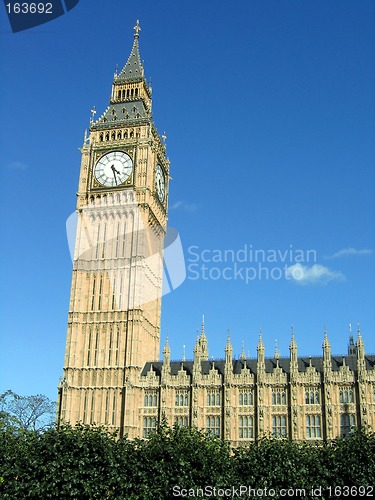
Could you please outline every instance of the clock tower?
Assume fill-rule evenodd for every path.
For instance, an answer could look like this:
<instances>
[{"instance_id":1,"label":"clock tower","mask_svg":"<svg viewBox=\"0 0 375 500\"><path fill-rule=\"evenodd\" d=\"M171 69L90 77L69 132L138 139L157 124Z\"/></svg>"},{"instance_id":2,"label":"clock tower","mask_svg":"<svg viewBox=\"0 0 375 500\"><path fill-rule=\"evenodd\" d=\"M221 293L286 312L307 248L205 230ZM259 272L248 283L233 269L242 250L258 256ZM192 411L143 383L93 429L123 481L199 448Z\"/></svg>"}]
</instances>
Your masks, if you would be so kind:
<instances>
[{"instance_id":1,"label":"clock tower","mask_svg":"<svg viewBox=\"0 0 375 500\"><path fill-rule=\"evenodd\" d=\"M164 236L166 232L169 168L164 141L160 138L152 119L152 102L151 89L145 78L139 52L139 25L137 20L131 53L121 72L115 72L109 106L97 120L91 119L89 136L85 135L83 147L77 199L77 225L63 378L59 385L58 422L102 424L135 438L139 434L136 408L140 405L138 388L141 370L147 361L159 359L161 299Z\"/></svg>"}]
</instances>

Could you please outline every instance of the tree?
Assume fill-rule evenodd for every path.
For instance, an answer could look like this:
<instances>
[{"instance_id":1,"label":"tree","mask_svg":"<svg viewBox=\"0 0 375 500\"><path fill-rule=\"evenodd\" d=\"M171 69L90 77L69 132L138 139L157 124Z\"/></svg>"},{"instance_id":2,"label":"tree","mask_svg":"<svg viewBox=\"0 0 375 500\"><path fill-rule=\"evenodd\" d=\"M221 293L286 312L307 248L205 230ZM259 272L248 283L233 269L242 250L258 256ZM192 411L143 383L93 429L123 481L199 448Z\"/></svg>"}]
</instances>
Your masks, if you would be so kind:
<instances>
[{"instance_id":1,"label":"tree","mask_svg":"<svg viewBox=\"0 0 375 500\"><path fill-rule=\"evenodd\" d=\"M41 394L29 396L21 396L9 390L0 395L0 427L37 431L46 429L52 426L55 421L56 407L56 403L51 401L47 396Z\"/></svg>"}]
</instances>

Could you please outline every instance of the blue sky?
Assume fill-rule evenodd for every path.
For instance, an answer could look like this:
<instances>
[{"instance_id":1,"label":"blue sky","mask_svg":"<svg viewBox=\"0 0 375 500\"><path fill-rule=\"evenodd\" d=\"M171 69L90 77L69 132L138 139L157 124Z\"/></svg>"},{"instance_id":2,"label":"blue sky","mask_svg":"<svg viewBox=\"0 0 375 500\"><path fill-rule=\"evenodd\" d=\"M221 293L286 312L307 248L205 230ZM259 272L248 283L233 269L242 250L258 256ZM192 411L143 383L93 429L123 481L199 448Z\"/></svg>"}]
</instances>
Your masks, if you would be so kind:
<instances>
[{"instance_id":1,"label":"blue sky","mask_svg":"<svg viewBox=\"0 0 375 500\"><path fill-rule=\"evenodd\" d=\"M4 11L0 9L1 66L1 150L2 278L0 391L10 388L21 394L43 393L54 399L63 364L72 265L65 234L65 221L74 210L84 130L88 127L92 105L101 113L108 104L114 68L125 63L131 49L135 20L141 20L140 47L147 78L152 78L154 119L160 133L166 132L172 176L169 201L169 224L179 232L186 258L187 278L181 286L163 298L162 345L168 333L173 359L181 358L184 349L190 359L203 313L211 357L222 358L229 328L235 355L239 355L244 341L246 355L255 356L260 326L268 356L273 356L276 338L281 356L287 356L292 323L300 355L320 355L325 324L334 354L347 353L348 325L359 322L367 353L375 353L374 119L375 75L375 4L371 1L295 1L245 0L205 2L82 0L67 14L51 22L13 35ZM238 250L264 250L267 262L252 261L240 262ZM256 276L247 283L238 270L241 266ZM226 252L236 258L225 262L212 262ZM289 279L293 270L303 273L303 280ZM290 249L298 253L301 262L289 258ZM278 255L275 263L268 260L272 250ZM306 263L307 254L316 256ZM271 272L276 279L266 279Z\"/></svg>"}]
</instances>

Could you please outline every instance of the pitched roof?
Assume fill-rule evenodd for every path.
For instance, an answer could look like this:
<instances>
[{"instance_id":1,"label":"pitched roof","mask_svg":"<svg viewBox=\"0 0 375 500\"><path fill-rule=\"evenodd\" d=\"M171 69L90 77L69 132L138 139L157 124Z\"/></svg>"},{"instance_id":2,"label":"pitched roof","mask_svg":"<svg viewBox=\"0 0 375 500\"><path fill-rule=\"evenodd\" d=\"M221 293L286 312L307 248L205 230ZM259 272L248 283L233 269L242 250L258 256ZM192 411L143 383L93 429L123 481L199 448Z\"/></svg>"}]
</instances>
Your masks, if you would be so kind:
<instances>
[{"instance_id":1,"label":"pitched roof","mask_svg":"<svg viewBox=\"0 0 375 500\"><path fill-rule=\"evenodd\" d=\"M298 359L298 371L304 373L310 364L316 369L318 373L323 373L323 357L302 357ZM340 355L331 357L332 367L332 371L338 371L343 364L343 360L345 357L345 363L353 373L357 371L357 363L356 356L344 356ZM234 374L240 374L246 362L247 367L252 373L257 374L257 359L252 358L247 360L237 359L232 360L232 370ZM225 360L216 360L208 361L201 361L201 373L207 376L213 365L219 374L223 375L225 370ZM183 361L179 360L170 362L172 376L177 374L182 365L188 375L192 375L193 371L193 361ZM163 363L161 360L156 362L147 362L144 366L140 376L146 376L150 370L152 365L153 370L157 376L161 374ZM272 373L276 366L276 362L274 358L269 358L265 359L265 373ZM279 358L279 367L286 373L290 373L290 358ZM369 355L365 357L367 371L375 368L375 355Z\"/></svg>"}]
</instances>

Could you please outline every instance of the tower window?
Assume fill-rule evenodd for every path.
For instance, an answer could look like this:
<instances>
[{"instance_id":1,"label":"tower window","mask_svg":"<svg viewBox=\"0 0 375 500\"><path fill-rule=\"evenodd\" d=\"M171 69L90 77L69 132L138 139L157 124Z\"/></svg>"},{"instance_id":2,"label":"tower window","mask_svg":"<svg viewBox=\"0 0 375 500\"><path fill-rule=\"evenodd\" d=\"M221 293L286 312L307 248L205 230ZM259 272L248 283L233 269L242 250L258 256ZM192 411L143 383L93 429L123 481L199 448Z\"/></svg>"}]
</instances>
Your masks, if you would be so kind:
<instances>
[{"instance_id":1,"label":"tower window","mask_svg":"<svg viewBox=\"0 0 375 500\"><path fill-rule=\"evenodd\" d=\"M92 333L90 330L89 335L88 341L87 358L87 365L90 365L91 357L91 349L92 337Z\"/></svg>"},{"instance_id":2,"label":"tower window","mask_svg":"<svg viewBox=\"0 0 375 500\"><path fill-rule=\"evenodd\" d=\"M111 363L112 354L113 346L113 332L111 328L110 333L109 343L108 356L108 365L112 364ZM108 393L107 396L108 398ZM106 406L107 408L107 405Z\"/></svg>"},{"instance_id":3,"label":"tower window","mask_svg":"<svg viewBox=\"0 0 375 500\"><path fill-rule=\"evenodd\" d=\"M83 410L83 423L86 423L87 415L87 392L86 390L84 395Z\"/></svg>"},{"instance_id":4,"label":"tower window","mask_svg":"<svg viewBox=\"0 0 375 500\"><path fill-rule=\"evenodd\" d=\"M119 348L120 332L118 328L117 332L116 341L115 358L115 364L118 365L119 357Z\"/></svg>"},{"instance_id":5,"label":"tower window","mask_svg":"<svg viewBox=\"0 0 375 500\"><path fill-rule=\"evenodd\" d=\"M109 413L109 391L106 391L105 407L104 422L106 424L108 423Z\"/></svg>"},{"instance_id":6,"label":"tower window","mask_svg":"<svg viewBox=\"0 0 375 500\"><path fill-rule=\"evenodd\" d=\"M118 132L117 135L117 139L120 140L121 140L122 136L121 132Z\"/></svg>"},{"instance_id":7,"label":"tower window","mask_svg":"<svg viewBox=\"0 0 375 500\"><path fill-rule=\"evenodd\" d=\"M97 364L98 351L99 333L100 332L96 331L95 345L94 354L94 366L98 365Z\"/></svg>"},{"instance_id":8,"label":"tower window","mask_svg":"<svg viewBox=\"0 0 375 500\"><path fill-rule=\"evenodd\" d=\"M111 136L112 140L115 140L116 136L115 132L112 132Z\"/></svg>"},{"instance_id":9,"label":"tower window","mask_svg":"<svg viewBox=\"0 0 375 500\"><path fill-rule=\"evenodd\" d=\"M117 93L117 99L120 100L121 98L121 91L120 89Z\"/></svg>"},{"instance_id":10,"label":"tower window","mask_svg":"<svg viewBox=\"0 0 375 500\"><path fill-rule=\"evenodd\" d=\"M101 143L102 141L103 143L104 138L104 134L102 132L99 137Z\"/></svg>"},{"instance_id":11,"label":"tower window","mask_svg":"<svg viewBox=\"0 0 375 500\"><path fill-rule=\"evenodd\" d=\"M110 137L109 133L106 133L106 141L109 141Z\"/></svg>"},{"instance_id":12,"label":"tower window","mask_svg":"<svg viewBox=\"0 0 375 500\"><path fill-rule=\"evenodd\" d=\"M106 237L107 229L107 224L104 224L104 229L103 238L102 247L101 258L103 259L105 256ZM107 202L107 198L105 197L103 197L103 201Z\"/></svg>"},{"instance_id":13,"label":"tower window","mask_svg":"<svg viewBox=\"0 0 375 500\"><path fill-rule=\"evenodd\" d=\"M136 88L135 91L135 96L138 97L138 88Z\"/></svg>"},{"instance_id":14,"label":"tower window","mask_svg":"<svg viewBox=\"0 0 375 500\"><path fill-rule=\"evenodd\" d=\"M112 425L115 425L116 417L116 393L114 393L113 396L112 413Z\"/></svg>"},{"instance_id":15,"label":"tower window","mask_svg":"<svg viewBox=\"0 0 375 500\"><path fill-rule=\"evenodd\" d=\"M91 304L91 310L94 310L95 300L95 294L96 280L94 276L93 283L92 291Z\"/></svg>"},{"instance_id":16,"label":"tower window","mask_svg":"<svg viewBox=\"0 0 375 500\"><path fill-rule=\"evenodd\" d=\"M112 296L111 310L115 310L116 300L116 276L114 276L113 279Z\"/></svg>"},{"instance_id":17,"label":"tower window","mask_svg":"<svg viewBox=\"0 0 375 500\"><path fill-rule=\"evenodd\" d=\"M94 422L94 406L95 398L94 400L95 395L94 391L92 391L91 400L90 417L90 424L92 425Z\"/></svg>"},{"instance_id":18,"label":"tower window","mask_svg":"<svg viewBox=\"0 0 375 500\"><path fill-rule=\"evenodd\" d=\"M123 291L123 276L121 273L120 283L120 287L118 293L118 310L122 310Z\"/></svg>"}]
</instances>

